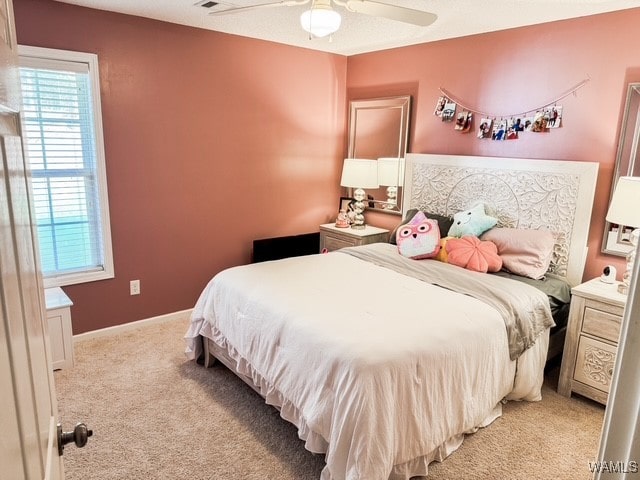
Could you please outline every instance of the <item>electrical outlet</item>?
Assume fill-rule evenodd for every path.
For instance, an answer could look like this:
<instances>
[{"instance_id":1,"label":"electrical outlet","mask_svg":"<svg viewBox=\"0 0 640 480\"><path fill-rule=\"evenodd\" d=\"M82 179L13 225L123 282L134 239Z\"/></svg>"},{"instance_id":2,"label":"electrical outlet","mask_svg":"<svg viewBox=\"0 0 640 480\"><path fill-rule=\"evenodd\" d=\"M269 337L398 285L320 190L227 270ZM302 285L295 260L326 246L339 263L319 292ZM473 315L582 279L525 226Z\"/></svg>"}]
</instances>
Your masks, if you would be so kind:
<instances>
[{"instance_id":1,"label":"electrical outlet","mask_svg":"<svg viewBox=\"0 0 640 480\"><path fill-rule=\"evenodd\" d=\"M133 280L131 281L130 282L130 295L138 295L141 293L140 288L140 280Z\"/></svg>"}]
</instances>

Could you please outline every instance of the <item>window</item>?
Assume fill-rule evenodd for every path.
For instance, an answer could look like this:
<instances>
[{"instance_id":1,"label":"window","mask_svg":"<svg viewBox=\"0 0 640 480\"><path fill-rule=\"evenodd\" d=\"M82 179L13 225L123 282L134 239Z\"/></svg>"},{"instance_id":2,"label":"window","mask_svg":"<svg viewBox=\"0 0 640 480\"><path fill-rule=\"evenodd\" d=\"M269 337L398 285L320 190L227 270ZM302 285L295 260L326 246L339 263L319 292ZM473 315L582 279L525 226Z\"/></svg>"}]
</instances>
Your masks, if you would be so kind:
<instances>
[{"instance_id":1,"label":"window","mask_svg":"<svg viewBox=\"0 0 640 480\"><path fill-rule=\"evenodd\" d=\"M20 74L23 98L22 124L27 156L31 170L31 179L41 264L45 287L68 285L114 277L113 269L100 104L97 55L75 52L19 46Z\"/></svg>"}]
</instances>

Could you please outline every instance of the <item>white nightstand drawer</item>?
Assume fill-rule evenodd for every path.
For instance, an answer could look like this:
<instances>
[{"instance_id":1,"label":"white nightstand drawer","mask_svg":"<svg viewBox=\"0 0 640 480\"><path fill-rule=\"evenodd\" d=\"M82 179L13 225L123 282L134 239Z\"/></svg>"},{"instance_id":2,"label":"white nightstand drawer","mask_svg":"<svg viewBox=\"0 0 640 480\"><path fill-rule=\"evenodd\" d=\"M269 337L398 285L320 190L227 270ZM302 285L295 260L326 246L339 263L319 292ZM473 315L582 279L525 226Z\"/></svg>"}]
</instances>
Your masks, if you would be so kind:
<instances>
[{"instance_id":1,"label":"white nightstand drawer","mask_svg":"<svg viewBox=\"0 0 640 480\"><path fill-rule=\"evenodd\" d=\"M580 336L574 375L575 380L602 391L608 394L614 368L616 356L616 347L599 341L586 336Z\"/></svg>"},{"instance_id":2,"label":"white nightstand drawer","mask_svg":"<svg viewBox=\"0 0 640 480\"><path fill-rule=\"evenodd\" d=\"M621 320L621 316L617 315L597 309L587 307L585 310L582 331L589 334L617 343L619 338Z\"/></svg>"},{"instance_id":3,"label":"white nightstand drawer","mask_svg":"<svg viewBox=\"0 0 640 480\"><path fill-rule=\"evenodd\" d=\"M364 229L342 228L337 227L333 224L325 224L320 226L320 251L333 251L341 248L364 245L372 243L388 241L389 230L367 225Z\"/></svg>"},{"instance_id":4,"label":"white nightstand drawer","mask_svg":"<svg viewBox=\"0 0 640 480\"><path fill-rule=\"evenodd\" d=\"M323 248L325 248L329 251L334 251L346 247L355 246L356 242L352 240L342 237L338 238L330 235L326 235L323 239Z\"/></svg>"}]
</instances>

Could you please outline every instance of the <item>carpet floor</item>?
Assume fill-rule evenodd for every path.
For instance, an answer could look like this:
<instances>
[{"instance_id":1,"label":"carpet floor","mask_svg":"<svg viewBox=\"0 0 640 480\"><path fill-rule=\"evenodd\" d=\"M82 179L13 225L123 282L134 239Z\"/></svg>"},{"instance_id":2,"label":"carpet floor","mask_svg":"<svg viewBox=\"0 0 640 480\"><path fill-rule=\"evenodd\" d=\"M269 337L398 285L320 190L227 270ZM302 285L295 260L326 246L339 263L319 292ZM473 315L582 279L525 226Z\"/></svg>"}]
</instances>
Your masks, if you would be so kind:
<instances>
[{"instance_id":1,"label":"carpet floor","mask_svg":"<svg viewBox=\"0 0 640 480\"><path fill-rule=\"evenodd\" d=\"M65 448L64 461L67 480L146 480L153 479L232 480L317 480L324 465L324 457L306 451L293 426L280 418L279 413L220 363L208 369L185 359L183 338L189 319L184 319L146 326L120 334L75 342L75 367L54 372L61 420L67 431L78 421L85 421L94 433L85 449L77 449L72 445ZM547 371L542 402L510 402L505 405L503 415L488 427L468 436L461 448L443 462L430 466L428 480L506 480L585 480L591 478L589 464L596 456L604 413L603 406L578 396L568 399L555 393L559 368L555 366Z\"/></svg>"}]
</instances>

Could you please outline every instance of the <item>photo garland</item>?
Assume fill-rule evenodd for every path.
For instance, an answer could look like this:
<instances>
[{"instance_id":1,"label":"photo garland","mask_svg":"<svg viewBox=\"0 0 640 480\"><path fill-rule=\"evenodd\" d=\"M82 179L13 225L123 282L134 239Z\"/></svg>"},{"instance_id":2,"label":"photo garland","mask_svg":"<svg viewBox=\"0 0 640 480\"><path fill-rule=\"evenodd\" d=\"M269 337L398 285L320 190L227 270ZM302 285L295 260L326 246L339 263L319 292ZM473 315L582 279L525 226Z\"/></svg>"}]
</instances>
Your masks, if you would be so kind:
<instances>
[{"instance_id":1,"label":"photo garland","mask_svg":"<svg viewBox=\"0 0 640 480\"><path fill-rule=\"evenodd\" d=\"M477 137L481 139L488 139L500 141L518 139L523 132L533 132L538 133L545 132L551 129L560 128L562 124L562 113L563 107L559 105L551 105L543 108L530 115L524 116L511 116L507 118L494 118L487 116L481 117L480 123L476 131ZM473 117L473 112L463 107L461 111L457 112L457 103L445 96L440 96L434 114L441 117L443 122L451 122L455 120L454 129L463 133L471 132Z\"/></svg>"},{"instance_id":2,"label":"photo garland","mask_svg":"<svg viewBox=\"0 0 640 480\"><path fill-rule=\"evenodd\" d=\"M441 88L441 94L437 100L434 115L440 117L443 122L450 122L454 124L454 129L463 133L468 133L472 131L474 113L479 116L480 122L475 131L478 139L489 139L497 141L518 139L525 132L541 133L562 127L563 107L556 102L577 91L590 80L585 79L568 91L545 105L524 112L505 115L493 115L470 108L457 101L455 97Z\"/></svg>"}]
</instances>

